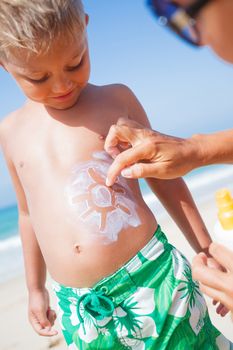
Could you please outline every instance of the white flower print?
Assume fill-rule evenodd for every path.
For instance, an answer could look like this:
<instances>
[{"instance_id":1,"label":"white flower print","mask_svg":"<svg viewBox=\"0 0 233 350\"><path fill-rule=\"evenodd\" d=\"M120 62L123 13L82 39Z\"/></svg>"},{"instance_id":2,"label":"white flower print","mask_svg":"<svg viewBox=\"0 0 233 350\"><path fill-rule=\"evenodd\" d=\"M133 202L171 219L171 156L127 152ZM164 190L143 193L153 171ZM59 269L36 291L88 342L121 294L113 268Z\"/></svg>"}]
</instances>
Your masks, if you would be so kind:
<instances>
[{"instance_id":1,"label":"white flower print","mask_svg":"<svg viewBox=\"0 0 233 350\"><path fill-rule=\"evenodd\" d=\"M180 284L174 289L172 299L173 300L172 305L168 313L176 317L184 317L189 308L190 314L189 322L192 328L196 335L200 332L201 329L204 325L204 318L206 314L207 307L204 299L200 291L197 283L192 280L191 269L187 262L178 251L174 249L172 252L173 256L173 260L174 274L176 279L181 280Z\"/></svg>"},{"instance_id":2,"label":"white flower print","mask_svg":"<svg viewBox=\"0 0 233 350\"><path fill-rule=\"evenodd\" d=\"M113 318L116 326L116 330L119 338L122 344L134 348L132 349L143 350L145 349L145 345L142 338L152 337L156 337L158 336L155 323L153 319L150 315L155 309L154 290L150 288L141 287L130 297L120 306L116 308L113 314Z\"/></svg>"},{"instance_id":3,"label":"white flower print","mask_svg":"<svg viewBox=\"0 0 233 350\"><path fill-rule=\"evenodd\" d=\"M61 287L58 282L54 281L53 281L52 285L52 289L53 289L55 293L57 293L61 291Z\"/></svg>"}]
</instances>

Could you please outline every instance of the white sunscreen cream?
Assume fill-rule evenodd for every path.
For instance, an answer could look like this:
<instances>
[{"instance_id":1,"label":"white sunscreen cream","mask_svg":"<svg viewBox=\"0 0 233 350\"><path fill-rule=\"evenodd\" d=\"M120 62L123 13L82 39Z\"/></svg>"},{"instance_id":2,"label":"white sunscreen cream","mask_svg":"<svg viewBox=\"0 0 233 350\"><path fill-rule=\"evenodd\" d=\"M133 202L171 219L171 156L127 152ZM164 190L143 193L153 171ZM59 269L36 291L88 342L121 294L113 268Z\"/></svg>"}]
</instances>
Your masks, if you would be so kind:
<instances>
[{"instance_id":1,"label":"white sunscreen cream","mask_svg":"<svg viewBox=\"0 0 233 350\"><path fill-rule=\"evenodd\" d=\"M65 190L65 194L74 219L78 223L82 222L90 228L87 232L91 232L90 236L94 239L101 238L104 244L112 243L118 239L118 236L122 229L129 227L138 227L141 223L140 219L137 213L132 192L124 178L120 176L112 187L107 187L105 183L108 169L113 160L105 151L94 153L91 160L77 164L72 169L72 173Z\"/></svg>"}]
</instances>

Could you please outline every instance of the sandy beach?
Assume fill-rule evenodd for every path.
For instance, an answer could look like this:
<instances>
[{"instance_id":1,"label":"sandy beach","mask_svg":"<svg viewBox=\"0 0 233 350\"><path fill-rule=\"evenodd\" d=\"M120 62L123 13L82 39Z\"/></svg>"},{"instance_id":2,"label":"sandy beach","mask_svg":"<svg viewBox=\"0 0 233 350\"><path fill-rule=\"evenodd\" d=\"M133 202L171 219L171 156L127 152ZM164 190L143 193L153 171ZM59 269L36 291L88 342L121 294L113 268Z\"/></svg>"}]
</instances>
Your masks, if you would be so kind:
<instances>
[{"instance_id":1,"label":"sandy beach","mask_svg":"<svg viewBox=\"0 0 233 350\"><path fill-rule=\"evenodd\" d=\"M0 290L0 319L1 331L0 350L35 350L56 349L65 350L66 346L63 340L61 332L57 323L55 328L59 331L59 335L51 338L44 338L37 335L32 329L27 319L27 294L23 274L2 284ZM163 216L159 222L163 230L167 235L170 242L186 255L190 261L193 259L194 253L177 227L168 216ZM227 337L233 341L233 324L229 314L224 318L217 315L210 299L206 298L211 318L214 325ZM214 201L207 201L198 205L201 213L208 228L211 232L213 228L213 223L216 217L216 210ZM51 299L53 307L56 307L55 299L51 291ZM48 279L48 288L51 290L50 284Z\"/></svg>"}]
</instances>

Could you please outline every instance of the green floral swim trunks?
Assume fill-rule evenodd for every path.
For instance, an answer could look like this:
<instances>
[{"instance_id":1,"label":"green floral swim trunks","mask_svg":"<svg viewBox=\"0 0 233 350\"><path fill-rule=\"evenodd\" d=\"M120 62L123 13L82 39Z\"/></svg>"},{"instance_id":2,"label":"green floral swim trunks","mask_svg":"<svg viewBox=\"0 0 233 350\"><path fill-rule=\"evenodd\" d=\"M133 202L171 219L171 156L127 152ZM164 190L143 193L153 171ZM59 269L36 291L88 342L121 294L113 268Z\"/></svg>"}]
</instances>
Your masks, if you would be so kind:
<instances>
[{"instance_id":1,"label":"green floral swim trunks","mask_svg":"<svg viewBox=\"0 0 233 350\"><path fill-rule=\"evenodd\" d=\"M69 350L99 349L103 350L107 349L160 350L185 350L189 349L202 350L228 350L233 349L232 344L211 324L205 302L199 290L198 283L192 280L190 266L184 256L169 243L159 226L152 239L131 259L116 272L100 281L91 288L72 288L53 282L53 288L57 296L58 306L58 318Z\"/></svg>"}]
</instances>

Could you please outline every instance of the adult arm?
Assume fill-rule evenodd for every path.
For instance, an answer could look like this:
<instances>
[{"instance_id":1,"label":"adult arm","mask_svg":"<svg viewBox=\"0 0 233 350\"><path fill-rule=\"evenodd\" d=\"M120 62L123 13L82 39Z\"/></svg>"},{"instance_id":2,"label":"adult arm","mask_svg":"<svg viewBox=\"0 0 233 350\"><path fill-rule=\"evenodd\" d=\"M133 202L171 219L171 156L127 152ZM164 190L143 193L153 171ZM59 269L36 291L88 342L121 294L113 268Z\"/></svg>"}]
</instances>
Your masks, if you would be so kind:
<instances>
[{"instance_id":1,"label":"adult arm","mask_svg":"<svg viewBox=\"0 0 233 350\"><path fill-rule=\"evenodd\" d=\"M185 139L166 135L160 133L152 130L137 122L124 118L120 118L117 123L111 127L105 141L105 150L115 158L115 159L109 170L107 178L107 185L111 186L115 181L116 178L120 173L127 178L140 178L153 177L163 179L170 179L182 176L194 169L203 166L213 164L233 164L233 130L223 131L211 134L197 134ZM119 151L121 144L128 144L133 146L122 152Z\"/></svg>"}]
</instances>

